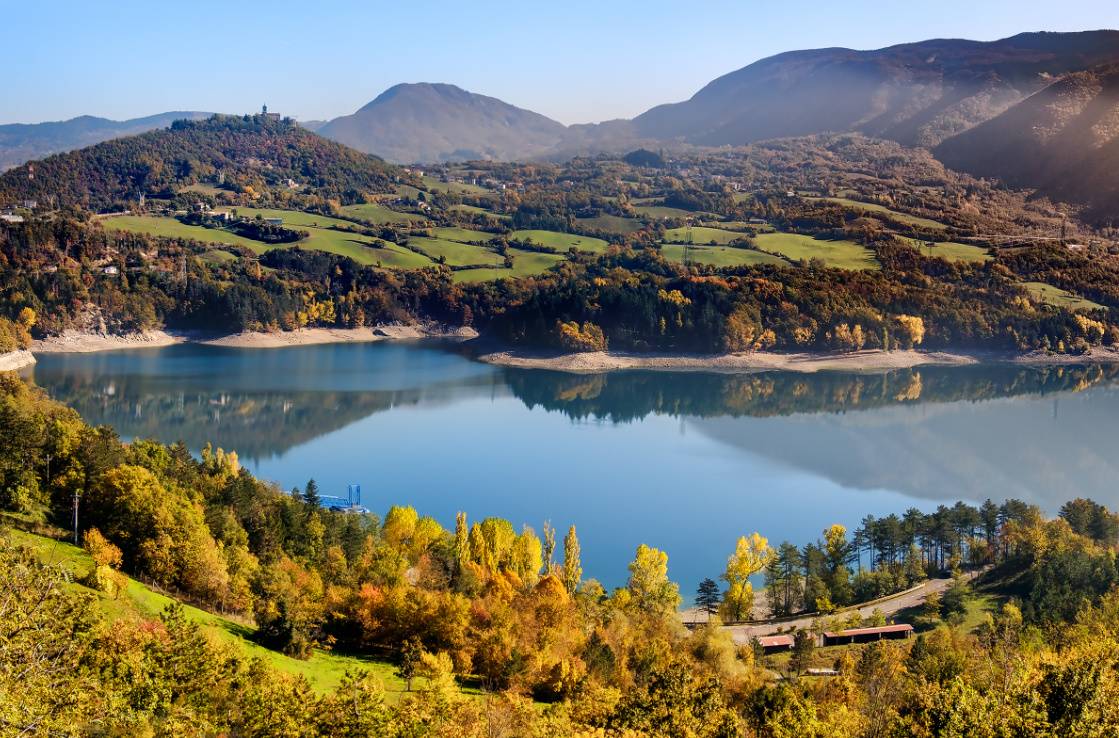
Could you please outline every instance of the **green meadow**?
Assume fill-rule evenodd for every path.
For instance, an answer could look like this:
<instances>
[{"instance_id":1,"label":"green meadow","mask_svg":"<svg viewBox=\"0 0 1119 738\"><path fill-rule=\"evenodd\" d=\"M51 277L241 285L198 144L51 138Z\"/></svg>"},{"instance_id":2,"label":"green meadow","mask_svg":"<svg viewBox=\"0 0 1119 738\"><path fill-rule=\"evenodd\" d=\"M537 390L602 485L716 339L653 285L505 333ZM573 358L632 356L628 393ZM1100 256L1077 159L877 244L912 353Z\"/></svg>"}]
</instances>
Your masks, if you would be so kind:
<instances>
[{"instance_id":1,"label":"green meadow","mask_svg":"<svg viewBox=\"0 0 1119 738\"><path fill-rule=\"evenodd\" d=\"M693 244L709 244L713 242L718 245L723 245L746 237L744 233L709 227L697 226L691 229ZM666 230L664 238L665 243L677 243L682 244L687 242L687 229L682 227Z\"/></svg>"},{"instance_id":2,"label":"green meadow","mask_svg":"<svg viewBox=\"0 0 1119 738\"><path fill-rule=\"evenodd\" d=\"M508 269L503 267L462 270L454 271L454 279L458 282L479 282L495 280L503 278L533 276L542 274L564 260L562 255L528 251L510 248L509 252L513 257L513 269Z\"/></svg>"},{"instance_id":3,"label":"green meadow","mask_svg":"<svg viewBox=\"0 0 1119 738\"><path fill-rule=\"evenodd\" d=\"M952 262L964 262L981 263L989 261L993 258L985 247L955 242L935 242L930 249L928 242L915 239L905 239L909 244L919 250L921 254L930 257L939 258Z\"/></svg>"},{"instance_id":4,"label":"green meadow","mask_svg":"<svg viewBox=\"0 0 1119 738\"><path fill-rule=\"evenodd\" d=\"M750 266L768 264L782 266L790 266L787 261L777 256L751 249L738 248L725 246L714 246L692 245L690 249L689 257L692 262L716 267ZM680 263L684 262L684 250L689 247L683 244L666 244L662 246L662 253L667 259Z\"/></svg>"},{"instance_id":5,"label":"green meadow","mask_svg":"<svg viewBox=\"0 0 1119 738\"><path fill-rule=\"evenodd\" d=\"M753 239L759 249L779 255L795 263L801 260L820 259L829 267L853 270L878 269L879 265L871 250L854 242L842 240L837 241L819 240L801 234L779 233L760 234Z\"/></svg>"},{"instance_id":6,"label":"green meadow","mask_svg":"<svg viewBox=\"0 0 1119 738\"><path fill-rule=\"evenodd\" d=\"M1025 288L1034 299L1054 306L1074 311L1102 309L1102 305L1057 287L1042 282L1024 282L1020 285Z\"/></svg>"},{"instance_id":7,"label":"green meadow","mask_svg":"<svg viewBox=\"0 0 1119 738\"><path fill-rule=\"evenodd\" d=\"M502 256L491 250L480 246L436 238L422 237L410 237L409 244L420 249L433 260L443 258L446 264L452 266L466 266L484 264L502 264L504 260Z\"/></svg>"},{"instance_id":8,"label":"green meadow","mask_svg":"<svg viewBox=\"0 0 1119 738\"><path fill-rule=\"evenodd\" d=\"M633 209L642 216L655 219L660 218L681 218L694 217L699 214L678 208L658 205L637 205Z\"/></svg>"},{"instance_id":9,"label":"green meadow","mask_svg":"<svg viewBox=\"0 0 1119 738\"><path fill-rule=\"evenodd\" d=\"M812 198L820 199L842 205L858 211L883 214L888 215L893 219L906 224L922 228L943 230L947 228L945 224L929 219L896 211L875 203L868 203L841 197Z\"/></svg>"},{"instance_id":10,"label":"green meadow","mask_svg":"<svg viewBox=\"0 0 1119 738\"><path fill-rule=\"evenodd\" d=\"M606 241L597 238L553 231L532 229L515 231L511 234L511 238L522 241L530 241L535 244L555 249L560 252L565 252L573 247L581 251L596 253L604 253L609 245Z\"/></svg>"},{"instance_id":11,"label":"green meadow","mask_svg":"<svg viewBox=\"0 0 1119 738\"><path fill-rule=\"evenodd\" d=\"M610 214L601 214L591 218L577 218L576 221L583 227L613 234L625 235L642 229L644 225L641 221L631 218L626 218Z\"/></svg>"},{"instance_id":12,"label":"green meadow","mask_svg":"<svg viewBox=\"0 0 1119 738\"><path fill-rule=\"evenodd\" d=\"M458 227L438 227L430 229L433 238L471 244L486 244L498 235L488 232Z\"/></svg>"},{"instance_id":13,"label":"green meadow","mask_svg":"<svg viewBox=\"0 0 1119 738\"><path fill-rule=\"evenodd\" d=\"M364 203L362 204L348 205L340 208L341 212L350 217L379 225L394 224L404 224L425 222L426 218L418 214L398 212L378 203Z\"/></svg>"},{"instance_id":14,"label":"green meadow","mask_svg":"<svg viewBox=\"0 0 1119 738\"><path fill-rule=\"evenodd\" d=\"M109 230L145 233L153 236L174 238L193 239L202 243L222 244L247 247L259 253L264 250L264 244L223 230L183 224L173 218L142 215L124 215L101 219L101 224Z\"/></svg>"},{"instance_id":15,"label":"green meadow","mask_svg":"<svg viewBox=\"0 0 1119 738\"><path fill-rule=\"evenodd\" d=\"M431 176L424 176L422 179L424 187L428 192L441 192L476 195L489 193L490 191L483 187L476 185L464 183L450 182L443 182L436 178Z\"/></svg>"}]
</instances>

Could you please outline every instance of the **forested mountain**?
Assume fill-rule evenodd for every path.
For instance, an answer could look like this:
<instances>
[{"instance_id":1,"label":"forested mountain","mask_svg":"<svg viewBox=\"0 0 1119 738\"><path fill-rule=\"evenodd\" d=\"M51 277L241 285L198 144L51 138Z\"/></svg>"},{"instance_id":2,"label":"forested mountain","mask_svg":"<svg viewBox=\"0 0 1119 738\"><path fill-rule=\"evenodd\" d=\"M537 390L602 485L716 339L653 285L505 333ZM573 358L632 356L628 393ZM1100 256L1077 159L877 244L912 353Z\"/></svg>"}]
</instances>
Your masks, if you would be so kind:
<instances>
[{"instance_id":1,"label":"forested mountain","mask_svg":"<svg viewBox=\"0 0 1119 738\"><path fill-rule=\"evenodd\" d=\"M173 121L183 119L199 120L212 114L195 111L174 111L138 118L118 121L86 115L63 121L56 121L33 124L12 124L0 125L0 171L52 154L85 147L118 137L132 135L170 126Z\"/></svg>"},{"instance_id":2,"label":"forested mountain","mask_svg":"<svg viewBox=\"0 0 1119 738\"><path fill-rule=\"evenodd\" d=\"M1096 31L1080 33L1028 33L989 43L961 40L933 40L869 51L836 48L789 52L768 58L714 80L685 102L658 106L632 120L636 136L676 140L703 145L742 144L762 139L827 132L853 131L919 146L933 146L997 115L1050 83L1056 77L1119 60L1119 31Z\"/></svg>"},{"instance_id":3,"label":"forested mountain","mask_svg":"<svg viewBox=\"0 0 1119 738\"><path fill-rule=\"evenodd\" d=\"M322 135L362 151L375 154L396 162L434 162L477 159L521 160L538 156L552 149L563 137L565 129L563 125L542 115L516 107L497 99L469 92L453 85L421 83L395 85L353 114L335 119L318 129Z\"/></svg>"},{"instance_id":4,"label":"forested mountain","mask_svg":"<svg viewBox=\"0 0 1119 738\"><path fill-rule=\"evenodd\" d=\"M396 169L378 159L318 136L288 119L279 120L262 115L240 117L217 115L201 121L177 121L168 129L110 141L78 151L57 155L13 169L0 176L0 202L34 199L60 206L76 205L103 212L137 200L141 193L151 196L168 192L170 187L221 178L225 185L242 191L267 186L310 187L327 197L356 199L359 193L386 191Z\"/></svg>"},{"instance_id":5,"label":"forested mountain","mask_svg":"<svg viewBox=\"0 0 1119 738\"><path fill-rule=\"evenodd\" d=\"M995 118L943 143L935 149L936 155L949 166L981 176L997 177L1013 186L1034 187L1056 199L1076 202L1088 206L1090 217L1101 220L1119 217L1119 100L1119 63L1064 77Z\"/></svg>"}]
</instances>

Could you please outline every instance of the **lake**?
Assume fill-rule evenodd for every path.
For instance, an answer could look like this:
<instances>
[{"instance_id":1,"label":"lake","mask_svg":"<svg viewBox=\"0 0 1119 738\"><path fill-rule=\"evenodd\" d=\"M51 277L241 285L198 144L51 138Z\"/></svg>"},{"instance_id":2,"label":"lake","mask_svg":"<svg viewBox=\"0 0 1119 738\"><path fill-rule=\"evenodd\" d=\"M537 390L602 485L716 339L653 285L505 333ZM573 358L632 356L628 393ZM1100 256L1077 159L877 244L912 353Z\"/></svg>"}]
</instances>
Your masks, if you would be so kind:
<instances>
[{"instance_id":1,"label":"lake","mask_svg":"<svg viewBox=\"0 0 1119 738\"><path fill-rule=\"evenodd\" d=\"M1020 498L1054 513L1063 502L1082 495L1119 509L1119 367L931 367L877 374L771 372L745 375L633 371L588 376L497 367L473 361L461 347L430 342L386 342L269 349L239 349L189 345L105 353L42 355L28 374L55 398L77 409L89 423L113 425L121 436L184 442L196 452L206 443L238 452L244 467L288 490L314 477L324 494L345 496L347 484L361 484L364 505L381 514L393 504L410 504L451 528L460 509L473 520L495 515L540 529L548 519L562 532L575 523L582 543L584 573L610 586L622 585L637 544L646 543L668 551L670 575L689 599L700 579L719 576L737 537L757 530L772 541L805 544L834 522L854 529L864 516L933 508L942 503Z\"/></svg>"}]
</instances>

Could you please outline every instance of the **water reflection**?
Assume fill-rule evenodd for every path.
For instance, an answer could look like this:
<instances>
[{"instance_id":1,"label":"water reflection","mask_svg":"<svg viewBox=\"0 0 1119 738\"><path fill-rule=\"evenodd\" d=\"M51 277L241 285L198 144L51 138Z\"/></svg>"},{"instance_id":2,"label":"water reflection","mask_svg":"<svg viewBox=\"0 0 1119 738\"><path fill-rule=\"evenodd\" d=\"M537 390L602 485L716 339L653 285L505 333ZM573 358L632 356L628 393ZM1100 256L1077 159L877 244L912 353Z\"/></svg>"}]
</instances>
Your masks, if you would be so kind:
<instances>
[{"instance_id":1,"label":"water reflection","mask_svg":"<svg viewBox=\"0 0 1119 738\"><path fill-rule=\"evenodd\" d=\"M941 502L1019 497L1054 511L1065 500L1084 494L1118 509L1119 366L925 368L876 374L720 374L633 372L589 376L496 368L430 344L377 344L245 351L193 346L94 355L44 356L31 373L35 381L93 423L110 424L123 436L183 440L195 451L207 442L237 451L251 470L288 488L314 476L329 493L359 481L374 510L407 501L451 526L459 508L476 517L500 515L521 523L579 523L587 564L608 583L621 583L636 542L656 544L670 551L673 575L685 582L717 573L736 536L752 530L804 544L832 522L854 525L866 514L886 514L913 505L929 510Z\"/></svg>"}]
</instances>

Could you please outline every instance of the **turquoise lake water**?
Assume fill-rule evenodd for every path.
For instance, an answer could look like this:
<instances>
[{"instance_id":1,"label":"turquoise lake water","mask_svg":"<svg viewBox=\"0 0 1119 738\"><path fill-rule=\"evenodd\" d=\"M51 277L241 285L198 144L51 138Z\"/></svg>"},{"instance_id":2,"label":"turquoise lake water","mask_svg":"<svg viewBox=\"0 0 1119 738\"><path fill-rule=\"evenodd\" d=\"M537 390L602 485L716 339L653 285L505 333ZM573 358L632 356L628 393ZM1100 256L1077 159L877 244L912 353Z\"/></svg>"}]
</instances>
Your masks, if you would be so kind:
<instances>
[{"instance_id":1,"label":"turquoise lake water","mask_svg":"<svg viewBox=\"0 0 1119 738\"><path fill-rule=\"evenodd\" d=\"M863 517L964 501L1017 497L1054 512L1066 500L1083 495L1119 509L1119 367L1026 368L1013 366L917 369L878 374L718 374L633 371L594 376L501 368L473 361L460 346L387 342L259 350L188 345L96 354L43 355L28 375L53 396L77 409L90 423L111 425L124 437L151 437L200 449L206 443L237 451L246 468L288 490L314 477L324 493L345 496L348 483L361 484L364 505L381 514L392 504L409 504L451 527L458 509L474 520L497 515L539 530L546 519L562 531L575 523L581 539L585 574L611 586L623 584L636 546L644 542L668 551L670 572L688 598L704 576L718 577L737 537L757 530L775 543L786 539L803 546L836 521L853 529Z\"/></svg>"}]
</instances>

